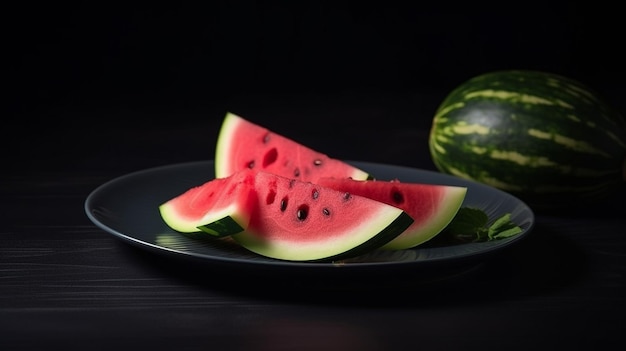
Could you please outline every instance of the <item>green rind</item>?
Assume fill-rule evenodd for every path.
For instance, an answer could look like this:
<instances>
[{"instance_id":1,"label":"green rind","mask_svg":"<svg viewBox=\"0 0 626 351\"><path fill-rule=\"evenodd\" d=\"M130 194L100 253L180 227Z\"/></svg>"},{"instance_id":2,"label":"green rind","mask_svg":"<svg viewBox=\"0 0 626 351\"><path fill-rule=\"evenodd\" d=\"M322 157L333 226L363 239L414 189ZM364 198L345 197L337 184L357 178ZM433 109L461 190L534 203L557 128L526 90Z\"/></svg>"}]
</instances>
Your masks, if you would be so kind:
<instances>
[{"instance_id":1,"label":"green rind","mask_svg":"<svg viewBox=\"0 0 626 351\"><path fill-rule=\"evenodd\" d=\"M230 216L226 216L213 222L198 226L197 228L201 231L209 234L216 237L223 237L228 236L242 232L245 228L241 225L240 221L238 221L234 218Z\"/></svg>"},{"instance_id":2,"label":"green rind","mask_svg":"<svg viewBox=\"0 0 626 351\"><path fill-rule=\"evenodd\" d=\"M439 107L433 121L429 142L429 147L433 162L440 171L487 184L521 196L535 205L566 205L575 200L600 200L624 183L624 163L626 159L626 123L620 114L599 98L597 94L581 84L568 78L542 72L522 71L499 71L476 77L462 84L450 93Z\"/></svg>"},{"instance_id":3,"label":"green rind","mask_svg":"<svg viewBox=\"0 0 626 351\"><path fill-rule=\"evenodd\" d=\"M167 203L163 203L159 208L161 217L166 224L172 229L181 233L189 233L204 232L216 237L220 237L227 236L241 232L248 225L249 219L249 214L234 205L219 211L209 212L202 218L195 220L184 219L178 215L176 209Z\"/></svg>"},{"instance_id":4,"label":"green rind","mask_svg":"<svg viewBox=\"0 0 626 351\"><path fill-rule=\"evenodd\" d=\"M233 235L232 238L242 246L251 251L264 256L276 259L282 260L306 262L330 262L355 257L372 251L381 247L400 234L409 226L413 223L413 220L405 211L399 210L391 212L395 215L385 218L376 218L371 221L384 221L385 224L381 230L361 234L369 238L356 245L348 245L344 246L330 245L323 247L318 247L314 250L311 250L305 246L293 246L289 248L276 248L273 242L260 240L256 234L247 230L241 233Z\"/></svg>"},{"instance_id":5,"label":"green rind","mask_svg":"<svg viewBox=\"0 0 626 351\"><path fill-rule=\"evenodd\" d=\"M393 239L389 242L380 248L387 250L400 250L412 248L420 245L430 240L442 232L453 219L461 207L467 194L467 187L452 187L446 191L444 198L441 201L441 205L437 210L435 215L430 217L427 222L420 226L418 232L407 235L403 234Z\"/></svg>"},{"instance_id":6,"label":"green rind","mask_svg":"<svg viewBox=\"0 0 626 351\"><path fill-rule=\"evenodd\" d=\"M322 259L326 261L333 261L356 257L357 256L368 253L376 249L381 248L390 241L397 237L401 233L409 226L413 223L413 219L407 213L403 211L393 222L382 231L380 232L370 240L359 246L339 254Z\"/></svg>"}]
</instances>

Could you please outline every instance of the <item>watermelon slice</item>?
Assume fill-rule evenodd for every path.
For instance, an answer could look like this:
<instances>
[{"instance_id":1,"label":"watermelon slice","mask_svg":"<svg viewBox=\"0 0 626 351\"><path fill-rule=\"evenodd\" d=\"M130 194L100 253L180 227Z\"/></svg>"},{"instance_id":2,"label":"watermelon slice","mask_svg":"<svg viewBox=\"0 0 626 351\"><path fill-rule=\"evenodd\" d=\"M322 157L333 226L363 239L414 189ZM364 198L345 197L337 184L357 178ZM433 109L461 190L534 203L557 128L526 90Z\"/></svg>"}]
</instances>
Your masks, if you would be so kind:
<instances>
[{"instance_id":1,"label":"watermelon slice","mask_svg":"<svg viewBox=\"0 0 626 351\"><path fill-rule=\"evenodd\" d=\"M226 236L241 232L249 224L250 214L254 212L257 204L254 189L254 172L238 172L230 177L214 179L203 184L192 188L159 206L161 216L168 226L177 231L184 233L205 232L215 236Z\"/></svg>"},{"instance_id":2,"label":"watermelon slice","mask_svg":"<svg viewBox=\"0 0 626 351\"><path fill-rule=\"evenodd\" d=\"M467 191L467 187L430 184L410 183L404 183L396 180L390 181L371 180L359 181L350 179L330 178L322 178L318 180L318 185L353 194L366 197L392 205L400 208L410 215L414 220L413 224L407 228L404 232L381 248L386 249L392 249L396 250L412 248L433 238L445 228L453 219L463 203Z\"/></svg>"},{"instance_id":3,"label":"watermelon slice","mask_svg":"<svg viewBox=\"0 0 626 351\"><path fill-rule=\"evenodd\" d=\"M341 178L366 179L370 178L368 173L341 160L335 159L267 129L232 113L227 113L220 130L216 147L215 162L215 174L217 178L226 177L242 169L254 169L304 181L316 182L318 178L323 176Z\"/></svg>"},{"instance_id":4,"label":"watermelon slice","mask_svg":"<svg viewBox=\"0 0 626 351\"><path fill-rule=\"evenodd\" d=\"M234 235L231 227L227 227L225 232L215 235L230 235L233 240L252 252L271 258L294 261L328 261L352 257L363 254L380 247L396 237L413 223L413 219L400 208L367 198L327 188L308 182L304 182L261 171L243 170L229 177L212 180L198 188L183 193L161 206L162 218L176 230L193 230L193 228L218 230L219 226L208 223L217 218L224 222L224 217L229 217L244 230ZM225 182L227 189L238 186L236 191L213 195L211 189L222 187ZM255 199L255 203L250 205L249 198ZM251 175L254 180L253 185L249 182ZM212 212L219 208L218 215ZM234 177L242 180L230 180Z\"/></svg>"}]
</instances>

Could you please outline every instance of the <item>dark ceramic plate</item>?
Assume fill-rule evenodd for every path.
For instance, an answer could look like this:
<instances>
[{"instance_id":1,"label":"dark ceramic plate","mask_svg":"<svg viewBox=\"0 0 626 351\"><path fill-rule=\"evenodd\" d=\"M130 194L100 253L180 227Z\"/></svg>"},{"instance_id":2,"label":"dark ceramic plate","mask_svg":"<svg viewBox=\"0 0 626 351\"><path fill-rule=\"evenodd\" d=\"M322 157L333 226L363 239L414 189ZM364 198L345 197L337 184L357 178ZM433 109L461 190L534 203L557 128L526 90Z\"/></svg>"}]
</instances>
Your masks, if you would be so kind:
<instances>
[{"instance_id":1,"label":"dark ceramic plate","mask_svg":"<svg viewBox=\"0 0 626 351\"><path fill-rule=\"evenodd\" d=\"M235 244L212 238L199 238L174 232L161 219L157 206L194 186L199 185L214 178L214 163L210 161L201 161L164 166L131 173L112 180L96 188L87 198L84 205L87 216L96 225L105 231L129 243L152 252L199 260L208 264L248 269L262 268L266 272L274 270L295 270L299 272L373 272L385 272L398 269L413 269L463 262L475 262L512 245L529 234L534 225L534 213L524 202L509 194L485 185L436 172L405 167L363 162L348 162L382 179L397 179L404 181L467 186L468 190L463 206L475 207L484 210L491 219L509 212L513 221L523 229L522 233L509 238L488 242L441 245L423 245L414 249L395 251L378 251L339 263L315 263L282 261L257 255Z\"/></svg>"}]
</instances>

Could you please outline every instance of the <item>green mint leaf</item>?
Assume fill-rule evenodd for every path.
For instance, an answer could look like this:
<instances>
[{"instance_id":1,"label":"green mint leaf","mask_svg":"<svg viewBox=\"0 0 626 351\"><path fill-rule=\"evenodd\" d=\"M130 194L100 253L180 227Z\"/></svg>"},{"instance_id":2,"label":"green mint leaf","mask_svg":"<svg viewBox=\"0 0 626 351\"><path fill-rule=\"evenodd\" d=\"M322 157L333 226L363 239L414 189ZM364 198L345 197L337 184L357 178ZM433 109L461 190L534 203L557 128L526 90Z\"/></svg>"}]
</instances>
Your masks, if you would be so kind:
<instances>
[{"instance_id":1,"label":"green mint leaf","mask_svg":"<svg viewBox=\"0 0 626 351\"><path fill-rule=\"evenodd\" d=\"M521 228L511 221L511 213L506 213L498 218L489 226L488 231L488 240L492 240L499 239L507 237L512 236L521 232Z\"/></svg>"},{"instance_id":2,"label":"green mint leaf","mask_svg":"<svg viewBox=\"0 0 626 351\"><path fill-rule=\"evenodd\" d=\"M451 232L458 233L472 233L476 232L476 230L484 228L488 222L488 217L484 211L474 208L464 207L458 210L456 215L448 226L448 228Z\"/></svg>"},{"instance_id":3,"label":"green mint leaf","mask_svg":"<svg viewBox=\"0 0 626 351\"><path fill-rule=\"evenodd\" d=\"M493 236L493 240L501 239L513 236L522 232L522 230L519 226L515 226L508 229L500 231L500 232Z\"/></svg>"},{"instance_id":4,"label":"green mint leaf","mask_svg":"<svg viewBox=\"0 0 626 351\"><path fill-rule=\"evenodd\" d=\"M482 242L500 239L512 236L520 233L522 229L511 221L511 213L506 213L497 218L490 225L488 216L482 209L467 207L462 207L444 231L449 238L457 242Z\"/></svg>"},{"instance_id":5,"label":"green mint leaf","mask_svg":"<svg viewBox=\"0 0 626 351\"><path fill-rule=\"evenodd\" d=\"M488 217L484 211L476 208L464 207L459 209L456 215L446 229L447 233L457 240L464 242L470 242L483 240L488 234L486 226L488 222Z\"/></svg>"}]
</instances>

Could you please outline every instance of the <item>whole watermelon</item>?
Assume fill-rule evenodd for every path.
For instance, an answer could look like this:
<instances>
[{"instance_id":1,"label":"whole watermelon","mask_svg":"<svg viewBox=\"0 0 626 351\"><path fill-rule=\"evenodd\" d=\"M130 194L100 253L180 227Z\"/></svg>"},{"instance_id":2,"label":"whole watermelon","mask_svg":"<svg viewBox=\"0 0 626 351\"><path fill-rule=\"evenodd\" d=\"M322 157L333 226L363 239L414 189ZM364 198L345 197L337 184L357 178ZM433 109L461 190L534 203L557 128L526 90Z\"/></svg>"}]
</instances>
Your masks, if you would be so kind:
<instances>
[{"instance_id":1,"label":"whole watermelon","mask_svg":"<svg viewBox=\"0 0 626 351\"><path fill-rule=\"evenodd\" d=\"M434 164L441 172L484 183L516 195L536 209L561 209L604 200L617 190L623 189L626 178L626 122L621 114L587 86L570 78L546 72L525 70L502 70L476 76L461 84L446 97L436 111L429 137L429 149Z\"/></svg>"}]
</instances>

